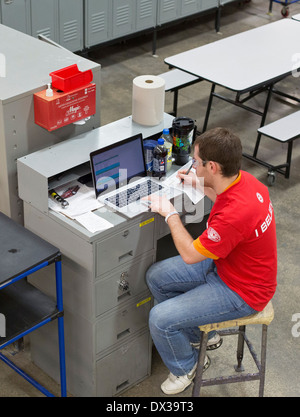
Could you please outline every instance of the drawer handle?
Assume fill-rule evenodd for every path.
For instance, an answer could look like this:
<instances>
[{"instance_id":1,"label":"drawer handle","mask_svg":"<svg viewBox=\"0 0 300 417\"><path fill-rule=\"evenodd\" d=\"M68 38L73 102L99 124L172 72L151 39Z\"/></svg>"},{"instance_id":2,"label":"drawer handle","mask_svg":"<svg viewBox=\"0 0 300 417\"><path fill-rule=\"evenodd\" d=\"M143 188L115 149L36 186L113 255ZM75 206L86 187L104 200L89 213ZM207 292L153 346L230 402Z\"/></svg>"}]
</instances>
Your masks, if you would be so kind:
<instances>
[{"instance_id":1,"label":"drawer handle","mask_svg":"<svg viewBox=\"0 0 300 417\"><path fill-rule=\"evenodd\" d=\"M124 292L124 293L118 296L117 298L117 302L120 302L126 298L131 297L131 293L129 292Z\"/></svg>"},{"instance_id":2,"label":"drawer handle","mask_svg":"<svg viewBox=\"0 0 300 417\"><path fill-rule=\"evenodd\" d=\"M118 334L117 335L117 340L119 340L119 339L124 337L128 335L129 333L130 335L130 328L127 329L123 331Z\"/></svg>"},{"instance_id":3,"label":"drawer handle","mask_svg":"<svg viewBox=\"0 0 300 417\"><path fill-rule=\"evenodd\" d=\"M126 238L129 234L129 230L125 230L123 234L123 238L124 236Z\"/></svg>"},{"instance_id":4,"label":"drawer handle","mask_svg":"<svg viewBox=\"0 0 300 417\"><path fill-rule=\"evenodd\" d=\"M119 262L124 261L125 259L133 256L133 252L132 250L120 256L119 257Z\"/></svg>"},{"instance_id":5,"label":"drawer handle","mask_svg":"<svg viewBox=\"0 0 300 417\"><path fill-rule=\"evenodd\" d=\"M129 380L127 380L117 386L116 387L116 392L120 390L125 388L129 383Z\"/></svg>"}]
</instances>

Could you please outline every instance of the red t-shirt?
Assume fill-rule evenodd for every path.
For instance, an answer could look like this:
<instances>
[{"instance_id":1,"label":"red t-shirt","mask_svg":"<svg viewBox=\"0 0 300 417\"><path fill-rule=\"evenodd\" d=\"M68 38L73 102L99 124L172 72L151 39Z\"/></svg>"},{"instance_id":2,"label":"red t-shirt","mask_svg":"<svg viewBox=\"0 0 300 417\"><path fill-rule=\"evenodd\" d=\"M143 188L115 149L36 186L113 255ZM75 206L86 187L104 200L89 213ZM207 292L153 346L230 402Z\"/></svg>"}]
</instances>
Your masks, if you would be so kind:
<instances>
[{"instance_id":1,"label":"red t-shirt","mask_svg":"<svg viewBox=\"0 0 300 417\"><path fill-rule=\"evenodd\" d=\"M220 278L234 291L240 295L247 304L257 311L262 311L274 294L276 288L277 260L276 228L273 208L269 196L268 189L254 177L245 171L240 171L239 177L223 192L217 196L208 220L207 228L201 236L194 241L194 246L199 252L207 257L214 259Z\"/></svg>"}]
</instances>

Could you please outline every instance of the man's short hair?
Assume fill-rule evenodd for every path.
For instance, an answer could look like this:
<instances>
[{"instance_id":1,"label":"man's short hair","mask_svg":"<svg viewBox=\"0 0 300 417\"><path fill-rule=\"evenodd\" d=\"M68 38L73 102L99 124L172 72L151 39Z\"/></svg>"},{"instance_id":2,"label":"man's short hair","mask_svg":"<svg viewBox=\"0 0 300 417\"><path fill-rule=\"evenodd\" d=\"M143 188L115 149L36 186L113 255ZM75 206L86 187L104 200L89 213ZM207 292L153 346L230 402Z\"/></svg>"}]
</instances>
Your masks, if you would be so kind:
<instances>
[{"instance_id":1,"label":"man's short hair","mask_svg":"<svg viewBox=\"0 0 300 417\"><path fill-rule=\"evenodd\" d=\"M239 137L228 129L219 127L207 131L195 138L194 147L198 145L198 156L204 161L213 161L218 163L221 167L221 172L224 177L230 177L236 174L238 174L241 167L242 155L242 146Z\"/></svg>"}]
</instances>

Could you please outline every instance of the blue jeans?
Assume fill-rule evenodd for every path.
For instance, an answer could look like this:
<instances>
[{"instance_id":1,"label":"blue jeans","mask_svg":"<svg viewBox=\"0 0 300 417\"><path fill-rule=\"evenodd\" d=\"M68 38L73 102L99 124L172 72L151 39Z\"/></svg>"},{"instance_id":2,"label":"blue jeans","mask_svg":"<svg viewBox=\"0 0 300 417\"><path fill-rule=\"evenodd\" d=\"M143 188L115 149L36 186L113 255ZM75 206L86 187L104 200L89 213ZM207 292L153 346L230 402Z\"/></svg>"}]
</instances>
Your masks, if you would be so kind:
<instances>
[{"instance_id":1,"label":"blue jeans","mask_svg":"<svg viewBox=\"0 0 300 417\"><path fill-rule=\"evenodd\" d=\"M207 259L196 264L186 264L179 255L153 264L147 272L146 277L149 288L158 304L153 307L150 313L149 324L152 339L165 365L176 376L182 376L191 371L198 358L198 350L192 347L190 342L200 342L200 333L198 326L210 323L225 321L250 315L256 312L236 293L229 288L219 277L213 260ZM209 338L214 335L209 334Z\"/></svg>"}]
</instances>

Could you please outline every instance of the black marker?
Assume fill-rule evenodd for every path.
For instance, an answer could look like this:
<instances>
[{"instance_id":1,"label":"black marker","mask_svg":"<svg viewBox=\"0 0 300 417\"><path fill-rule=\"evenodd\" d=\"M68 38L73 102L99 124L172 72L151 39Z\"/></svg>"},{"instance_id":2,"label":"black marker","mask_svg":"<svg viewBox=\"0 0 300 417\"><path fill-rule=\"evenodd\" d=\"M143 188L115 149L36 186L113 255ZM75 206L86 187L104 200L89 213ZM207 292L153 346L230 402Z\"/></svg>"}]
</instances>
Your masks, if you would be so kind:
<instances>
[{"instance_id":1,"label":"black marker","mask_svg":"<svg viewBox=\"0 0 300 417\"><path fill-rule=\"evenodd\" d=\"M61 203L62 207L64 208L70 204L65 200L59 195L58 195L54 189L50 189L52 190L49 190L49 193L52 198L58 202Z\"/></svg>"}]
</instances>

